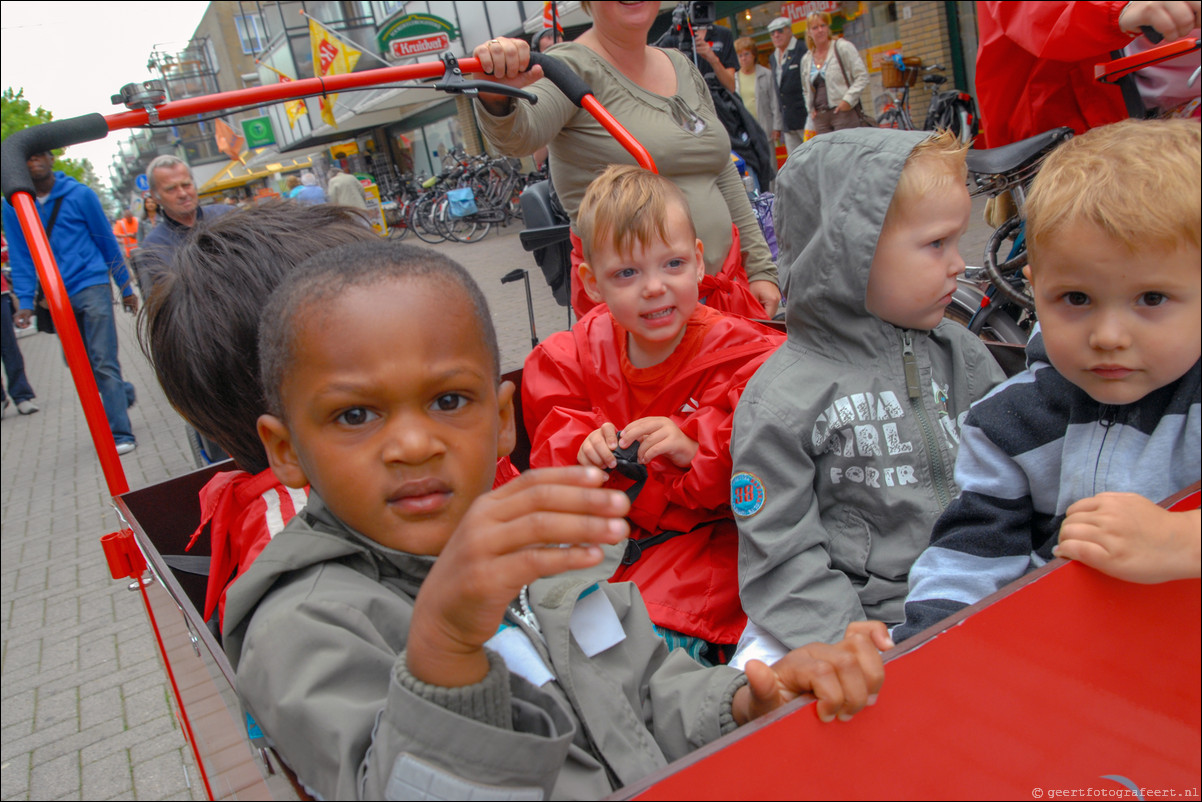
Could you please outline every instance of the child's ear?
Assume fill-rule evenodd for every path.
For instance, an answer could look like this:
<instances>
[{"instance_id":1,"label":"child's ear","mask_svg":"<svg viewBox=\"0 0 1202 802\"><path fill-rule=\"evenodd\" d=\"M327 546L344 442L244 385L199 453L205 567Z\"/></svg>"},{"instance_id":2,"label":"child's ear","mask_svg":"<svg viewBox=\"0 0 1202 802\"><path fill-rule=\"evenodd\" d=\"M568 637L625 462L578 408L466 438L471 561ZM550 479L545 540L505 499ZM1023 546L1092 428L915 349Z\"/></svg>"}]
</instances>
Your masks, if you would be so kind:
<instances>
[{"instance_id":1,"label":"child's ear","mask_svg":"<svg viewBox=\"0 0 1202 802\"><path fill-rule=\"evenodd\" d=\"M705 266L703 257L704 251L704 244L700 238L696 238L696 259L698 271L698 284L702 281L705 275Z\"/></svg>"},{"instance_id":2,"label":"child's ear","mask_svg":"<svg viewBox=\"0 0 1202 802\"><path fill-rule=\"evenodd\" d=\"M276 476L284 485L294 488L304 488L309 483L292 444L290 433L284 421L277 417L269 414L264 414L257 419L257 430L266 452L269 464Z\"/></svg>"},{"instance_id":3,"label":"child's ear","mask_svg":"<svg viewBox=\"0 0 1202 802\"><path fill-rule=\"evenodd\" d=\"M582 287L589 298L595 303L602 303L603 299L598 289L596 276L590 265L586 262L581 262L578 268L578 276Z\"/></svg>"},{"instance_id":4,"label":"child's ear","mask_svg":"<svg viewBox=\"0 0 1202 802\"><path fill-rule=\"evenodd\" d=\"M498 432L497 455L498 459L509 455L516 446L516 415L514 402L515 386L512 381L503 381L498 388L499 425Z\"/></svg>"},{"instance_id":5,"label":"child's ear","mask_svg":"<svg viewBox=\"0 0 1202 802\"><path fill-rule=\"evenodd\" d=\"M1034 284L1030 263L1022 268L1022 274L1027 281Z\"/></svg>"}]
</instances>

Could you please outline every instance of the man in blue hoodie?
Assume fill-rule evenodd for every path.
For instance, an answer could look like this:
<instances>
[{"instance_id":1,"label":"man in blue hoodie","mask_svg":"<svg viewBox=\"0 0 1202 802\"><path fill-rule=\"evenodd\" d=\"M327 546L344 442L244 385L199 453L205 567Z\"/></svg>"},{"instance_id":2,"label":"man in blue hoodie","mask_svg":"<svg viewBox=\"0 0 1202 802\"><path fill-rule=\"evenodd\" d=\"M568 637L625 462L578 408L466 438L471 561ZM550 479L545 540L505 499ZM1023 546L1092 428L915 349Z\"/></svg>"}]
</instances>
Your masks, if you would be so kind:
<instances>
[{"instance_id":1,"label":"man in blue hoodie","mask_svg":"<svg viewBox=\"0 0 1202 802\"><path fill-rule=\"evenodd\" d=\"M49 236L50 244L73 309L119 454L130 453L136 445L127 410L135 401L134 387L123 379L118 358L118 344L109 285L110 273L121 288L123 305L131 314L136 312L139 304L130 282L124 256L95 192L62 172L53 171L53 152L31 155L26 161L34 186L40 216ZM13 207L6 200L3 204L4 229L9 238L13 288L20 307L13 320L17 328L27 328L33 315L37 278L32 258Z\"/></svg>"}]
</instances>

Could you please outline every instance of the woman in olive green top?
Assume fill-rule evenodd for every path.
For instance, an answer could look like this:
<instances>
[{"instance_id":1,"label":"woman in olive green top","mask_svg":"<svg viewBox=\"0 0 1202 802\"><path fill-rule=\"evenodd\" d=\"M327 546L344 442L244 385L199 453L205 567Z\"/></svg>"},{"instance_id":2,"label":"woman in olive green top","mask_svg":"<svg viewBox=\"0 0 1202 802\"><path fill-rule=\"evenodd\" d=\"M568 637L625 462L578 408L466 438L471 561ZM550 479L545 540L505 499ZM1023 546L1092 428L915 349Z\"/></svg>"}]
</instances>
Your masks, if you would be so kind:
<instances>
[{"instance_id":1,"label":"woman in olive green top","mask_svg":"<svg viewBox=\"0 0 1202 802\"><path fill-rule=\"evenodd\" d=\"M588 3L595 24L573 42L555 45L548 53L564 62L591 87L596 97L650 152L660 173L671 179L684 193L703 247L707 274L701 293L712 307L757 317L774 315L780 299L776 269L730 154L730 137L717 117L708 89L698 71L681 52L647 46L647 35L659 9L659 3ZM609 164L635 161L588 113L577 108L535 68L526 73L530 47L521 39L496 39L477 47L474 52L487 76L508 85L523 87L540 98L535 105L498 95L480 94L477 114L485 136L500 152L520 157L546 144L550 148L552 180L568 215L573 221L588 183ZM590 306L573 274L573 306L581 315ZM580 259L578 240L574 239L573 265Z\"/></svg>"}]
</instances>

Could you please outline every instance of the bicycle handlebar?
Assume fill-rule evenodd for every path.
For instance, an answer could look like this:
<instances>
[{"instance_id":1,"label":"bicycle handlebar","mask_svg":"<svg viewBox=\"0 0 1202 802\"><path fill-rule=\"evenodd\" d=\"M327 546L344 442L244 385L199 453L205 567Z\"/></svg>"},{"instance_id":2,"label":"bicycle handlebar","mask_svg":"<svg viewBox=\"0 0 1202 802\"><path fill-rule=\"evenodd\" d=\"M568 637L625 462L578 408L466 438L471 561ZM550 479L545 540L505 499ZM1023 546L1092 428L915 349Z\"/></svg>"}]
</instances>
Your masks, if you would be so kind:
<instances>
[{"instance_id":1,"label":"bicycle handlebar","mask_svg":"<svg viewBox=\"0 0 1202 802\"><path fill-rule=\"evenodd\" d=\"M12 204L14 193L22 191L34 194L34 186L26 165L26 160L31 156L71 145L104 138L110 130L104 117L98 113L78 117L55 121L17 131L6 138L0 146L0 183L4 196Z\"/></svg>"}]
</instances>

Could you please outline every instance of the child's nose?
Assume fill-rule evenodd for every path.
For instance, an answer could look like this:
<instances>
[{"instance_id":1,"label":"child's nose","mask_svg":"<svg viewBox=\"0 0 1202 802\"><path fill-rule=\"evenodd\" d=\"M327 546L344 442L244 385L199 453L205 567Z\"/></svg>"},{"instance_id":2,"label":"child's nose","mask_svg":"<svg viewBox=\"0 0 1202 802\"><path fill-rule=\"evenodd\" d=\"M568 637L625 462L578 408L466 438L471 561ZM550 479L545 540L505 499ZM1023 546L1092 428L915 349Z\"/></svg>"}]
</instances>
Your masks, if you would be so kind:
<instances>
[{"instance_id":1,"label":"child's nose","mask_svg":"<svg viewBox=\"0 0 1202 802\"><path fill-rule=\"evenodd\" d=\"M397 415L387 428L386 440L383 454L385 461L409 464L420 464L436 454L439 448L438 440L423 422L418 415Z\"/></svg>"},{"instance_id":2,"label":"child's nose","mask_svg":"<svg viewBox=\"0 0 1202 802\"><path fill-rule=\"evenodd\" d=\"M662 293L664 289L664 284L661 278L652 272L648 277L644 285L644 294L648 296L653 296Z\"/></svg>"},{"instance_id":3,"label":"child's nose","mask_svg":"<svg viewBox=\"0 0 1202 802\"><path fill-rule=\"evenodd\" d=\"M1090 336L1090 344L1092 348L1100 350L1114 350L1128 347L1130 343L1130 337L1120 315L1112 312L1103 312L1098 315Z\"/></svg>"}]
</instances>

